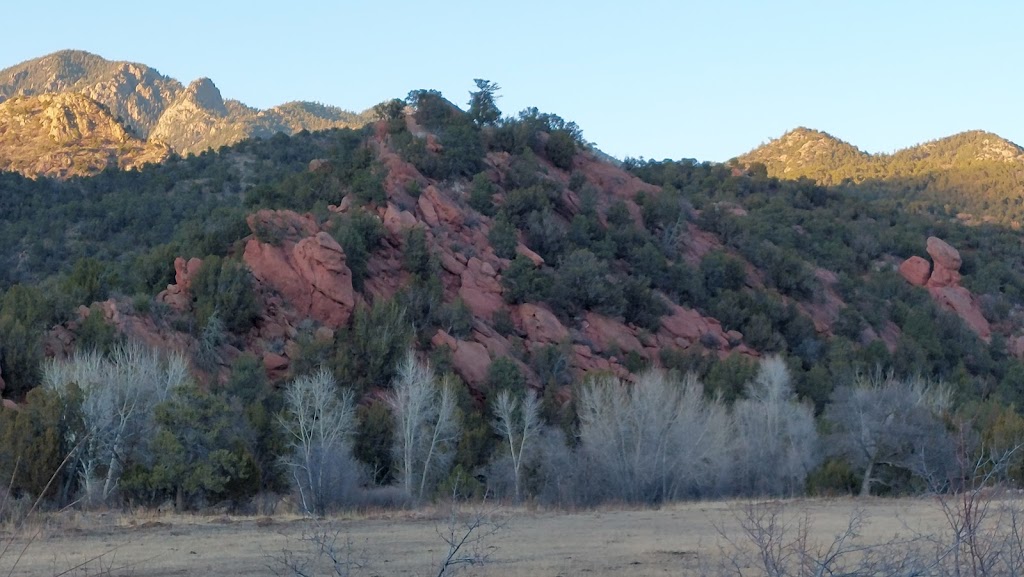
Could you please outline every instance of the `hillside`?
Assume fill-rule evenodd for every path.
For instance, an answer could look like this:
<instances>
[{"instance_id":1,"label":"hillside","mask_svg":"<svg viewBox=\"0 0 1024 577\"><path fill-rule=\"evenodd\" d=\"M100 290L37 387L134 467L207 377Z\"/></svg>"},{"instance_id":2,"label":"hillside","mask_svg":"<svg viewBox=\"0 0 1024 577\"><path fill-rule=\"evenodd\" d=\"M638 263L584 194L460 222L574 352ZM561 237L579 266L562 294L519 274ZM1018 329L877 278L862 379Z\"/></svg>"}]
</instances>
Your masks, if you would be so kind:
<instances>
[{"instance_id":1,"label":"hillside","mask_svg":"<svg viewBox=\"0 0 1024 577\"><path fill-rule=\"evenodd\" d=\"M826 133L804 128L798 128L737 158L737 162L744 165L759 163L766 167L769 176L788 179L809 178L825 186L856 185L859 193L899 202L901 206L970 223L995 222L1019 227L1024 215L1024 188L1020 184L1024 174L1024 149L994 134L981 131L970 131L907 148L891 154L868 154Z\"/></svg>"},{"instance_id":2,"label":"hillside","mask_svg":"<svg viewBox=\"0 0 1024 577\"><path fill-rule=\"evenodd\" d=\"M197 79L187 86L143 64L109 61L90 53L70 50L59 52L25 62L0 71L0 103L14 98L61 94L77 94L95 102L120 124L122 129L140 140L164 144L178 154L188 154L232 144L249 137L269 137L278 132L290 134L304 130L317 130L364 125L369 117L316 103L294 102L264 110L253 109L235 100L225 100L211 79ZM0 155L10 158L24 157L30 154L7 144L0 151ZM67 144L54 142L45 152L58 156L68 156ZM123 166L131 164L128 159L117 162ZM93 122L103 122L98 116ZM32 176L26 167L24 174Z\"/></svg>"},{"instance_id":3,"label":"hillside","mask_svg":"<svg viewBox=\"0 0 1024 577\"><path fill-rule=\"evenodd\" d=\"M823 490L913 491L920 477L908 466L885 464L875 477L815 448L816 433L865 375L918 376L950 388L941 423L957 420L1002 443L1024 428L1015 406L1024 406L1024 271L1019 234L1004 226L971 226L925 212L898 210L866 183L831 187L767 176L764 170L688 160L611 164L586 145L576 124L533 108L502 118L482 80L466 112L435 91L421 90L377 106L378 121L364 127L249 139L195 156L65 180L0 172L0 369L5 404L31 409L1 433L22 444L52 437L22 434L33 418L66 420L43 376L56 365L83 363L88 350L126 363L120 344L133 341L165 355L177 352L198 386L177 388L154 416L184 470L203 471L186 460L214 458L224 473L187 489L142 449L109 475L124 473L123 498L155 505L173 497L179 506L285 491L291 482L281 472L284 389L325 378L352 406L351 458L368 486L394 484L402 472L394 460L394 392L411 366L429 366L450 389L449 408L460 416L444 469L430 481L442 493L454 482L510 488L492 425L495 404L506 392L522 399L534 392L551 450L549 464L537 463L525 493L573 503L618 499L651 502L691 496L793 494L815 485ZM606 451L587 448L583 426L607 421L595 403L610 403L610 416L629 414L625 404L648 399L648 409L680 403L716 421L726 457L757 449L735 446L743 411L761 410L764 367L773 367L782 388L768 395L790 409L801 458L779 479L758 469L733 468L665 489L660 481L601 493L588 482ZM208 81L197 81L178 98L180 113L201 115L211 128L232 109ZM863 154L818 132L787 142L789 156L813 160ZM175 419L209 419L208 431L247 431L243 438L178 441L174 434L199 434ZM578 501L541 482L540 470L580 472ZM677 457L671 473L732 463L726 458ZM975 152L986 165L1004 153L982 137ZM632 384L654 382L666 397L631 396ZM691 433L674 429L672 441L682 455ZM39 491L37 474L16 487ZM605 386L603 400L583 394ZM207 443L190 454L188 443Z\"/></svg>"}]
</instances>

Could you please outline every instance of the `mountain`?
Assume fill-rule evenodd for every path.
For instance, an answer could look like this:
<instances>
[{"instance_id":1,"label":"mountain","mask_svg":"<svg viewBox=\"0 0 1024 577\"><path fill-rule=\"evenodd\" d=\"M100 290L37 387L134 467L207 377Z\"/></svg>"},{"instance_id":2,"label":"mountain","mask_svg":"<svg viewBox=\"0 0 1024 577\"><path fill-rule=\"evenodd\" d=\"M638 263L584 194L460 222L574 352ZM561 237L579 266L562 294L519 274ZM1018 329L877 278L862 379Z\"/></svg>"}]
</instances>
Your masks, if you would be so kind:
<instances>
[{"instance_id":1,"label":"mountain","mask_svg":"<svg viewBox=\"0 0 1024 577\"><path fill-rule=\"evenodd\" d=\"M88 52L67 50L31 60L0 71L0 103L16 98L60 94L77 94L98 104L128 133L141 141L159 143L180 154L188 154L235 143L249 137L266 138L278 132L292 133L308 130L361 126L367 122L368 113L357 114L317 103L293 102L266 110L251 108L235 100L225 100L212 80L202 77L185 86L177 80L164 76L154 69L139 63L109 61ZM24 165L13 160L30 154L9 143L0 148L0 161L12 167ZM47 146L46 153L61 156L73 155L67 142L54 141ZM1 127L38 122L11 113ZM32 173L30 166L21 169L25 175L42 174L57 176L62 172ZM98 112L89 122L101 124L106 122ZM131 160L118 160L117 165L131 165ZM34 142L37 153L44 141ZM21 114L32 114L32 109L22 109ZM81 174L74 171L63 175Z\"/></svg>"},{"instance_id":2,"label":"mountain","mask_svg":"<svg viewBox=\"0 0 1024 577\"><path fill-rule=\"evenodd\" d=\"M127 169L165 160L170 152L168 147L158 142L148 143L127 132L105 107L81 94L65 93L12 98L0 104L0 150L5 151L0 157L0 170L14 171L26 174L66 177L93 174L108 168Z\"/></svg>"},{"instance_id":3,"label":"mountain","mask_svg":"<svg viewBox=\"0 0 1024 577\"><path fill-rule=\"evenodd\" d=\"M869 154L826 133L804 128L798 128L737 158L738 163L747 165L758 163L765 165L769 176L787 179L809 178L820 184L828 186L858 185L859 192L897 201L903 206L970 222L998 222L1019 228L1024 217L1024 149L998 135L982 131L969 131L904 149L891 154Z\"/></svg>"}]
</instances>

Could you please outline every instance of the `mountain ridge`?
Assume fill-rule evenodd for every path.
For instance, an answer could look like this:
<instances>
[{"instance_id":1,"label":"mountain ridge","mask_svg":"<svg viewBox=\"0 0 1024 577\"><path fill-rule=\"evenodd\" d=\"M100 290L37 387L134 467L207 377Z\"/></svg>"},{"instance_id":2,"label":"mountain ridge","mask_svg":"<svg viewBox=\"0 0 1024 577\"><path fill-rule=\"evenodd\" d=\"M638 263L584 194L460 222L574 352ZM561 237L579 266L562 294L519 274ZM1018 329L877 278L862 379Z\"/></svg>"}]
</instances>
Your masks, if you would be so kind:
<instances>
[{"instance_id":1,"label":"mountain ridge","mask_svg":"<svg viewBox=\"0 0 1024 577\"><path fill-rule=\"evenodd\" d=\"M1019 228L1024 213L1024 150L1021 146L992 132L971 130L940 138L888 153L868 153L827 133L799 127L730 161L750 167L756 163L764 165L769 176L785 179L809 178L823 186L869 185L866 189L881 197L921 206L933 211L940 205L948 216L970 222L999 222Z\"/></svg>"},{"instance_id":2,"label":"mountain ridge","mask_svg":"<svg viewBox=\"0 0 1024 577\"><path fill-rule=\"evenodd\" d=\"M53 94L78 93L104 107L125 130L143 141L158 141L180 154L198 153L211 148L215 149L250 137L265 138L279 132L291 134L299 131L362 126L369 120L369 112L356 113L318 103L292 102L262 110L223 97L212 79L201 77L186 85L145 64L126 61L113 61L81 50L62 50L0 70L0 104L17 97L31 97ZM67 157L75 154L55 141L46 154ZM45 175L62 176L84 175L88 172L63 173L59 172L38 173L24 172L27 176ZM10 117L7 125L38 123L35 119ZM0 161L25 154L0 148ZM19 164L8 159L8 165ZM106 122L98 117L95 122Z\"/></svg>"}]
</instances>

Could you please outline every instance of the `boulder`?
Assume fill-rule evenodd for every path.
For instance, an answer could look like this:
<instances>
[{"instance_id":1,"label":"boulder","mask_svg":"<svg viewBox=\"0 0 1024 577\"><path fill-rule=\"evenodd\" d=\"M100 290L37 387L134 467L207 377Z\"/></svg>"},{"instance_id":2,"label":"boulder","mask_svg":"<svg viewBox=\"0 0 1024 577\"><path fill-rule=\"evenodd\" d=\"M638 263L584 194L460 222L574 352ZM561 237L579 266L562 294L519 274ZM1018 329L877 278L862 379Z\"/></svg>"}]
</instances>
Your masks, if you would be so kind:
<instances>
[{"instance_id":1,"label":"boulder","mask_svg":"<svg viewBox=\"0 0 1024 577\"><path fill-rule=\"evenodd\" d=\"M521 243L518 243L515 249L517 253L527 258L536 266L540 266L545 263L544 259L538 254Z\"/></svg>"},{"instance_id":2,"label":"boulder","mask_svg":"<svg viewBox=\"0 0 1024 577\"><path fill-rule=\"evenodd\" d=\"M281 378L287 373L290 363L289 359L282 355L267 351L263 356L263 365L268 375L273 379Z\"/></svg>"},{"instance_id":3,"label":"boulder","mask_svg":"<svg viewBox=\"0 0 1024 577\"><path fill-rule=\"evenodd\" d=\"M512 316L515 325L527 334L527 339L536 344L550 344L559 343L568 338L569 332L560 322L554 314L545 308L529 303L525 303L513 308Z\"/></svg>"},{"instance_id":4,"label":"boulder","mask_svg":"<svg viewBox=\"0 0 1024 577\"><path fill-rule=\"evenodd\" d=\"M932 236L927 239L926 250L936 264L954 272L959 270L962 261L958 251L950 245L937 237Z\"/></svg>"},{"instance_id":5,"label":"boulder","mask_svg":"<svg viewBox=\"0 0 1024 577\"><path fill-rule=\"evenodd\" d=\"M595 350L600 353L616 348L624 352L643 352L643 346L630 329L622 323L593 312L586 312L582 326L584 335L593 345Z\"/></svg>"},{"instance_id":6,"label":"boulder","mask_svg":"<svg viewBox=\"0 0 1024 577\"><path fill-rule=\"evenodd\" d=\"M708 332L709 328L703 317L697 311L673 305L671 315L662 316L662 329L676 339L681 339L686 342L686 346L697 341L704 333Z\"/></svg>"},{"instance_id":7,"label":"boulder","mask_svg":"<svg viewBox=\"0 0 1024 577\"><path fill-rule=\"evenodd\" d=\"M464 214L462 209L446 195L441 192L433 185L428 185L419 198L421 210L425 204L429 204L432 210L441 223L445 223L455 227L460 227L464 222Z\"/></svg>"},{"instance_id":8,"label":"boulder","mask_svg":"<svg viewBox=\"0 0 1024 577\"><path fill-rule=\"evenodd\" d=\"M329 159L318 158L310 161L308 167L309 172L316 173L329 173L333 171L333 166Z\"/></svg>"},{"instance_id":9,"label":"boulder","mask_svg":"<svg viewBox=\"0 0 1024 577\"><path fill-rule=\"evenodd\" d=\"M436 347L446 346L452 351L452 366L456 373L467 383L475 386L483 384L486 380L491 358L486 347L478 342L457 339L440 328L431 339L431 343Z\"/></svg>"},{"instance_id":10,"label":"boulder","mask_svg":"<svg viewBox=\"0 0 1024 577\"><path fill-rule=\"evenodd\" d=\"M385 228L391 235L398 236L407 229L416 225L417 221L414 215L407 211L400 209L393 204L389 203L385 211L383 218L383 224Z\"/></svg>"},{"instance_id":11,"label":"boulder","mask_svg":"<svg viewBox=\"0 0 1024 577\"><path fill-rule=\"evenodd\" d=\"M915 286L924 286L928 282L931 271L931 265L927 260L919 256L912 256L899 265L899 274L910 283Z\"/></svg>"}]
</instances>

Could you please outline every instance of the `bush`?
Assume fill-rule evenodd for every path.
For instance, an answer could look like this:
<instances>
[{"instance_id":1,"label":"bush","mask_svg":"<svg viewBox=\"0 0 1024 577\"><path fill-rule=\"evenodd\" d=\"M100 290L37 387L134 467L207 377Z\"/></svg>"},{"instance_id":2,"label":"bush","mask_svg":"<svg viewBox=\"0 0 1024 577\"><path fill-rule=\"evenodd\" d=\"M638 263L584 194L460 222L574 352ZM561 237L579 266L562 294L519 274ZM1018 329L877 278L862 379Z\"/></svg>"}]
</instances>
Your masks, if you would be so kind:
<instances>
[{"instance_id":1,"label":"bush","mask_svg":"<svg viewBox=\"0 0 1024 577\"><path fill-rule=\"evenodd\" d=\"M378 246L385 233L383 226L375 216L363 210L359 210L351 212L334 223L332 227L332 234L344 251L346 259L346 263L352 274L353 288L362 292L365 279L368 274L368 261L371 254Z\"/></svg>"},{"instance_id":2,"label":"bush","mask_svg":"<svg viewBox=\"0 0 1024 577\"><path fill-rule=\"evenodd\" d=\"M621 286L609 280L609 269L607 263L598 259L593 253L585 249L579 249L566 256L555 271L549 301L558 313L566 317L572 317L585 310L592 310L612 317L620 315L624 306Z\"/></svg>"},{"instance_id":3,"label":"bush","mask_svg":"<svg viewBox=\"0 0 1024 577\"><path fill-rule=\"evenodd\" d=\"M195 303L196 317L201 326L205 326L211 316L216 313L220 318L225 329L236 334L244 333L254 325L259 313L259 305L253 290L251 275L247 268L238 262L221 258L217 256L207 256L192 282L192 292Z\"/></svg>"},{"instance_id":4,"label":"bush","mask_svg":"<svg viewBox=\"0 0 1024 577\"><path fill-rule=\"evenodd\" d=\"M485 172L481 172L474 176L468 199L468 204L475 210L486 216L494 216L496 209L493 200L494 186Z\"/></svg>"},{"instance_id":5,"label":"bush","mask_svg":"<svg viewBox=\"0 0 1024 577\"><path fill-rule=\"evenodd\" d=\"M572 162L576 152L576 143L573 138L567 131L562 130L558 130L551 133L545 145L545 156L557 167L564 170L570 170L572 167Z\"/></svg>"},{"instance_id":6,"label":"bush","mask_svg":"<svg viewBox=\"0 0 1024 577\"><path fill-rule=\"evenodd\" d=\"M544 272L538 269L529 258L522 255L516 255L507 268L502 272L501 279L503 290L502 295L504 300L510 304L520 304L526 302L540 302L548 299L550 283Z\"/></svg>"},{"instance_id":7,"label":"bush","mask_svg":"<svg viewBox=\"0 0 1024 577\"><path fill-rule=\"evenodd\" d=\"M488 235L488 239L498 257L508 259L513 259L516 255L516 248L518 244L518 240L515 227L505 218L500 216L494 222L489 231Z\"/></svg>"}]
</instances>

